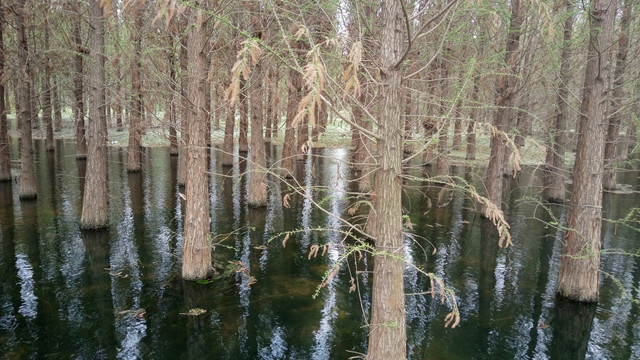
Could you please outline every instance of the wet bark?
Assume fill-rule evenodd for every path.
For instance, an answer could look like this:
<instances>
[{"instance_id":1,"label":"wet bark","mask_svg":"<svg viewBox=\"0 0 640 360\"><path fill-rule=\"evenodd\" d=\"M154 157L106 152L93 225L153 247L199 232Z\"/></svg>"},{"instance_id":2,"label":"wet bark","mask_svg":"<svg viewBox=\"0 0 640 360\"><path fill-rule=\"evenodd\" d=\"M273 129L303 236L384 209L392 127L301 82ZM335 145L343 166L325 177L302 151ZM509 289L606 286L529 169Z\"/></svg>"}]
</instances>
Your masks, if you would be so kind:
<instances>
[{"instance_id":1,"label":"wet bark","mask_svg":"<svg viewBox=\"0 0 640 360\"><path fill-rule=\"evenodd\" d=\"M506 139L511 111L515 95L515 89L517 85L517 52L521 33L521 29L524 15L524 9L521 5L520 0L515 0L511 2L511 15L509 26L504 63L506 67L504 70L504 75L501 75L498 81L496 105L497 109L495 113L494 122L497 132L491 136L490 144L491 148L490 157L487 171L486 188L486 196L499 211L502 207L502 197L503 183L502 179L506 161L509 161L505 157L507 143ZM486 207L483 215L488 215Z\"/></svg>"},{"instance_id":2,"label":"wet bark","mask_svg":"<svg viewBox=\"0 0 640 360\"><path fill-rule=\"evenodd\" d=\"M558 277L557 294L572 300L584 302L596 302L599 298L599 279L602 214L602 173L604 166L603 156L606 120L606 93L610 68L606 50L611 47L616 7L613 0L594 0L590 5L590 36L585 75L583 99L580 111L578 134L578 146L573 174L573 191L571 197L571 206L568 213L568 223Z\"/></svg>"},{"instance_id":3,"label":"wet bark","mask_svg":"<svg viewBox=\"0 0 640 360\"><path fill-rule=\"evenodd\" d=\"M561 59L560 78L556 103L557 103L558 112L556 116L551 136L552 143L547 149L547 160L548 174L545 175L545 196L548 201L553 202L561 203L565 201L566 194L565 183L565 155L567 138L566 134L569 111L568 104L569 89L568 87L571 76L570 67L570 58L571 54L570 43L572 32L574 16L572 15L567 17L564 23L562 51L561 52ZM573 11L573 0L567 0L565 3L565 11L569 12Z\"/></svg>"},{"instance_id":4,"label":"wet bark","mask_svg":"<svg viewBox=\"0 0 640 360\"><path fill-rule=\"evenodd\" d=\"M87 156L87 146L85 134L85 125L84 100L83 95L84 91L83 76L84 66L83 61L83 57L87 52L82 43L81 32L81 27L82 19L80 11L80 5L76 4L77 7L74 15L73 30L73 38L75 47L74 68L74 75L73 79L74 91L74 105L73 109L75 126L76 150L76 159L85 159Z\"/></svg>"},{"instance_id":5,"label":"wet bark","mask_svg":"<svg viewBox=\"0 0 640 360\"><path fill-rule=\"evenodd\" d=\"M5 106L8 102L5 96L5 82L0 80L0 182L9 181L11 180L10 148L9 136L8 135L9 125L7 121L7 110ZM3 29L5 20L4 15L4 11L0 11L0 79L5 79L5 52L3 38Z\"/></svg>"},{"instance_id":6,"label":"wet bark","mask_svg":"<svg viewBox=\"0 0 640 360\"><path fill-rule=\"evenodd\" d=\"M28 47L26 35L24 14L26 1L22 0L17 3L18 6L15 12L16 20L17 39L20 77L18 75L18 94L20 105L19 122L21 143L20 141L20 158L21 162L20 173L19 197L21 200L34 199L38 196L36 187L32 139L32 129L31 122L32 118L31 97L31 90L32 82L31 73L28 55Z\"/></svg>"},{"instance_id":7,"label":"wet bark","mask_svg":"<svg viewBox=\"0 0 640 360\"><path fill-rule=\"evenodd\" d=\"M87 168L85 182L81 220L79 225L84 229L96 229L108 227L108 192L107 169L107 135L105 93L105 27L102 7L100 0L92 0L89 6L90 28L89 33L91 64L90 62L89 75L90 94L89 111L90 117L88 139Z\"/></svg>"},{"instance_id":8,"label":"wet bark","mask_svg":"<svg viewBox=\"0 0 640 360\"><path fill-rule=\"evenodd\" d=\"M185 212L183 248L182 277L188 280L203 279L212 273L210 235L209 186L208 186L206 137L207 115L205 111L206 91L205 81L207 60L202 51L205 46L205 32L204 25L198 22L198 17L195 10L190 11L187 41L187 60L188 64L187 91L188 100L191 105L185 110L186 120L189 124L190 133L187 149L186 207Z\"/></svg>"},{"instance_id":9,"label":"wet bark","mask_svg":"<svg viewBox=\"0 0 640 360\"><path fill-rule=\"evenodd\" d=\"M372 297L372 306L367 359L406 359L405 297L403 284L404 264L399 260L403 255L401 190L402 158L402 107L400 96L402 76L401 67L397 65L402 55L400 47L404 45L403 17L399 2L388 1L383 3L383 21L380 64L381 68L381 111L378 126L377 154L379 166L376 170L374 188L377 198L375 205L377 219L375 226L375 246L377 254L374 258Z\"/></svg>"},{"instance_id":10,"label":"wet bark","mask_svg":"<svg viewBox=\"0 0 640 360\"><path fill-rule=\"evenodd\" d=\"M626 59L629 49L629 35L631 12L631 0L625 0L621 19L620 23L621 33L618 44L613 81L612 99L604 153L605 165L605 171L603 179L603 187L607 190L613 190L617 188L616 175L616 163L619 158L617 155L618 147L620 126L622 119L625 115L621 110L625 95L624 85L625 81L625 73L627 65Z\"/></svg>"},{"instance_id":11,"label":"wet bark","mask_svg":"<svg viewBox=\"0 0 640 360\"><path fill-rule=\"evenodd\" d=\"M230 105L230 102L225 102L224 108L226 109L225 134L224 136L223 149L222 166L233 166L233 144L235 121L235 107Z\"/></svg>"},{"instance_id":12,"label":"wet bark","mask_svg":"<svg viewBox=\"0 0 640 360\"><path fill-rule=\"evenodd\" d=\"M169 93L167 101L166 115L168 118L170 148L169 151L170 155L175 156L179 154L178 139L177 135L176 106L177 81L175 67L175 55L174 50L175 48L173 39L171 39L171 49L168 56L169 58L170 85Z\"/></svg>"}]
</instances>

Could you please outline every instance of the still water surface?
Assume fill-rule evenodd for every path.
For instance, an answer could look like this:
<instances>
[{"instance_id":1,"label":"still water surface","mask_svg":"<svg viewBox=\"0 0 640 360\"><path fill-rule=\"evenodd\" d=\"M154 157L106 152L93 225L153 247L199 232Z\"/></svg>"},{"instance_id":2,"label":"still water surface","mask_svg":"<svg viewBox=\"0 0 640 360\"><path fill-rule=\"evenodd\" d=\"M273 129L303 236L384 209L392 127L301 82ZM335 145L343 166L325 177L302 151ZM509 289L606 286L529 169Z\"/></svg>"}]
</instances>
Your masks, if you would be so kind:
<instances>
[{"instance_id":1,"label":"still water surface","mask_svg":"<svg viewBox=\"0 0 640 360\"><path fill-rule=\"evenodd\" d=\"M316 209L310 199L293 195L288 209L282 203L287 186L271 181L267 208L251 210L246 204L246 163L238 161L232 169L219 166L220 153L212 151L211 211L213 235L225 246L217 246L213 257L220 266L240 261L247 270L209 284L185 283L180 279L181 239L183 205L176 184L177 158L171 158L165 148L146 148L143 173L127 174L125 149L109 148L110 230L86 233L78 229L85 163L76 161L74 143L58 141L56 153L46 153L43 142L36 141L37 201L19 202L16 183L0 184L0 354L9 359L139 359L343 359L366 352L366 324L371 302L371 257L349 257L349 263L313 298L325 272L343 258L342 234L331 231L300 231L291 236L283 248L281 232L299 229L339 229L341 221ZM553 215L533 200L542 186L537 169L527 168L515 180L506 179L505 214L510 223L514 246L507 249L498 248L496 230L473 210L474 205L465 195L444 193L430 182L407 182L403 203L417 237L404 239L407 259L427 271L441 276L456 293L462 318L457 329L444 328L444 318L449 309L431 298L429 280L411 267L406 268L408 355L410 359L623 359L640 358L640 306L625 299L618 285L604 279L598 305L574 304L555 299L554 291L561 247L561 232L545 223L564 223L566 207L552 206ZM346 163L348 151L341 149L314 149L315 156L297 162L295 184L312 195L330 214L345 215L355 201L349 193L358 188ZM640 299L640 259L622 255L603 255L603 271L615 277L631 298ZM640 234L619 224L603 223L603 248L635 251L640 245ZM619 220L640 203L639 195L604 195L605 217ZM453 167L453 174L479 185L481 170ZM307 258L312 245L333 244L324 255ZM620 180L638 189L638 172L627 172ZM190 309L206 309L200 316L186 316ZM357 279L357 291L349 292L351 278ZM409 174L419 176L422 168L408 169Z\"/></svg>"}]
</instances>

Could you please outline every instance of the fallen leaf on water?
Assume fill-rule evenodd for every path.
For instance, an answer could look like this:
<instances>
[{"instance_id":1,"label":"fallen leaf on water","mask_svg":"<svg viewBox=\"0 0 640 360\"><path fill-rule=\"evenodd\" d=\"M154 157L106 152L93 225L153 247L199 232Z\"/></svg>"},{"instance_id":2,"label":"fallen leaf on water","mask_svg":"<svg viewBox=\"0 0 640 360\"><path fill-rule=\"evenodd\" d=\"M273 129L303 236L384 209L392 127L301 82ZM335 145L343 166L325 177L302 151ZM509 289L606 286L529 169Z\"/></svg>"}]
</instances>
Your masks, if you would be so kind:
<instances>
[{"instance_id":1,"label":"fallen leaf on water","mask_svg":"<svg viewBox=\"0 0 640 360\"><path fill-rule=\"evenodd\" d=\"M193 308L188 311L189 312L184 313L180 313L180 315L193 316L198 316L202 314L207 312L207 310L200 308Z\"/></svg>"}]
</instances>

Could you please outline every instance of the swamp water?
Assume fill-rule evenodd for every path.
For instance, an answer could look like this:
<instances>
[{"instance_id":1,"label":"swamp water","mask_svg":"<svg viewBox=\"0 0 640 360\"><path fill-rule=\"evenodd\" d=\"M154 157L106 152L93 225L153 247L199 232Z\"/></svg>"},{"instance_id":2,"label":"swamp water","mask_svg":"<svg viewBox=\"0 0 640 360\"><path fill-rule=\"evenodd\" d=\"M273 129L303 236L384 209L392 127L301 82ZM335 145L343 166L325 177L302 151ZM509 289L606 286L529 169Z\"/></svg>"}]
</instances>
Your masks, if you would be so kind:
<instances>
[{"instance_id":1,"label":"swamp water","mask_svg":"<svg viewBox=\"0 0 640 360\"><path fill-rule=\"evenodd\" d=\"M207 284L183 282L180 277L182 215L183 205L176 188L177 158L171 158L165 148L145 148L143 173L127 175L125 149L109 148L110 230L84 233L78 229L85 163L74 160L75 144L58 140L56 153L47 153L41 140L35 145L38 201L19 202L17 183L0 183L0 353L3 359L180 359L343 359L366 352L367 334L365 315L370 312L372 257L351 256L332 280L313 297L326 271L343 258L342 234L331 231L300 231L290 236L283 248L281 232L299 229L339 229L340 221L316 209L310 201L298 195L291 196L290 209L283 206L282 197L287 191L286 185L270 182L269 202L265 209L250 209L246 204L246 163L241 162L230 168L219 167L220 153L212 152L211 171L231 175L211 177L212 230L218 243L213 257L218 265L241 262L246 270ZM561 245L561 232L545 223L564 223L566 207L553 205L553 217L531 198L542 188L538 170L527 167L515 180L505 179L505 215L510 224L514 245L506 249L499 248L495 226L479 217L471 200L462 194L450 194L428 182L407 182L403 203L417 237L405 241L406 258L426 271L439 275L456 294L462 319L457 329L444 328L444 318L450 309L431 297L429 279L411 267L406 267L405 283L407 311L408 353L409 359L604 359L640 359L640 306L625 299L617 283L604 279L598 305L576 304L555 299L554 292ZM307 190L330 213L343 216L354 202L345 192L357 189L346 163L348 152L341 149L322 149L296 165L296 185ZM603 256L602 272L614 276L630 297L639 298L640 276L640 258L611 254ZM640 245L640 234L618 223L603 223L603 248L635 252ZM629 195L604 194L605 218L620 219L640 203L638 193ZM453 167L453 174L479 186L483 171ZM307 257L313 244L333 244L323 256ZM627 172L621 180L638 190L638 172ZM351 276L358 279L356 291L349 292ZM418 176L422 172L419 166L408 173Z\"/></svg>"}]
</instances>

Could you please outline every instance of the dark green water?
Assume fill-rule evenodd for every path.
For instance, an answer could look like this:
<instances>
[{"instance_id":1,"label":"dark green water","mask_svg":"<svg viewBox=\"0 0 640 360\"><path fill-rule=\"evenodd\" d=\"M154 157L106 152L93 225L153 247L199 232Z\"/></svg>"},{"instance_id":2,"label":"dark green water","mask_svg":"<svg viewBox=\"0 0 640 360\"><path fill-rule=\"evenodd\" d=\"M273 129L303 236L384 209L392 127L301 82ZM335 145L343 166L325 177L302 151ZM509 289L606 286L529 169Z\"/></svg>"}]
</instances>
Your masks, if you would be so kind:
<instances>
[{"instance_id":1,"label":"dark green water","mask_svg":"<svg viewBox=\"0 0 640 360\"><path fill-rule=\"evenodd\" d=\"M180 278L182 206L176 187L177 158L170 158L165 148L146 149L142 174L127 174L125 150L109 149L110 230L101 232L82 232L78 229L84 163L75 161L74 144L58 141L56 153L46 153L43 142L36 142L37 202L19 202L16 183L0 184L0 353L3 359L135 359L342 359L366 352L366 318L370 308L370 257L348 261L316 298L312 298L326 270L343 256L342 235L329 231L303 231L291 237L283 249L281 236L268 244L267 239L284 231L309 228L338 229L341 222L314 208L310 200L293 195L290 208L284 208L281 199L287 186L270 182L269 205L264 209L249 209L246 204L245 162L228 169L218 166L220 155L214 151L210 165L213 172L231 174L211 177L212 233L231 235L213 252L217 264L241 260L257 282L249 287L249 278L240 273L209 284L185 283ZM542 184L534 168L526 168L516 180L505 179L506 220L510 221L514 247L499 249L496 229L477 215L472 202L462 194L445 194L428 182L408 182L404 204L418 239L406 238L406 257L426 271L440 275L456 293L462 319L456 329L444 329L444 318L449 309L423 292L430 290L429 279L407 266L406 271L408 354L411 359L623 359L640 358L640 306L624 298L620 289L612 280L603 280L600 302L595 306L556 301L554 292L561 245L561 233L543 222L564 222L565 207L553 206L554 218L535 202L522 199L538 194ZM356 188L346 163L348 152L341 149L325 149L314 152L320 156L297 162L297 181L332 214L343 215L353 202L345 192ZM640 283L640 259L621 255L604 255L602 268L637 300ZM640 245L640 234L619 224L604 223L603 248L635 251ZM639 195L604 195L605 217L619 220L640 203ZM478 184L482 171L454 167L454 174ZM307 259L312 244L334 244L324 256ZM620 180L638 189L638 172L627 172ZM349 293L350 277L358 278L358 291ZM207 311L199 316L183 315L196 307ZM426 238L439 250L433 256ZM420 167L408 172L419 176Z\"/></svg>"}]
</instances>

